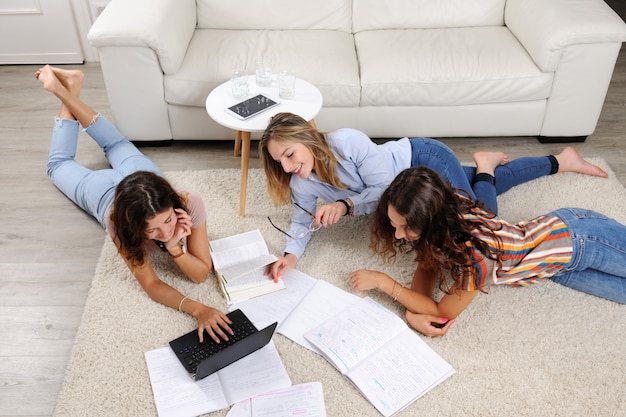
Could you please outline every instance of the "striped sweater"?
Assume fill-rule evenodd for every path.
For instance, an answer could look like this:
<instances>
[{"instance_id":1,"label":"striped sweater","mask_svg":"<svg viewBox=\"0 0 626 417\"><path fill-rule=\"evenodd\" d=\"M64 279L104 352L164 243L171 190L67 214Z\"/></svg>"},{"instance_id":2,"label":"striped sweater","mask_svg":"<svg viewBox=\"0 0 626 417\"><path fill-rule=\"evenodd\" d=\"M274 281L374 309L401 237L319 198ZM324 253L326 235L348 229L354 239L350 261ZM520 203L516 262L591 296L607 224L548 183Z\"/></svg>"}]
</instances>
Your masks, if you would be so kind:
<instances>
[{"instance_id":1,"label":"striped sweater","mask_svg":"<svg viewBox=\"0 0 626 417\"><path fill-rule=\"evenodd\" d=\"M474 214L469 214L464 217L471 221L483 221L493 226L501 225L501 229L496 231L502 242L500 259L502 264L499 270L496 262L487 258L476 248L468 242L467 251L474 265L468 270L463 278L463 289L470 291L494 285L526 286L540 280L549 278L565 268L571 259L572 253L571 235L566 224L556 217L544 215L531 220L513 225L499 218L490 219L479 218ZM473 233L493 248L497 248L499 244L495 240L479 231Z\"/></svg>"}]
</instances>

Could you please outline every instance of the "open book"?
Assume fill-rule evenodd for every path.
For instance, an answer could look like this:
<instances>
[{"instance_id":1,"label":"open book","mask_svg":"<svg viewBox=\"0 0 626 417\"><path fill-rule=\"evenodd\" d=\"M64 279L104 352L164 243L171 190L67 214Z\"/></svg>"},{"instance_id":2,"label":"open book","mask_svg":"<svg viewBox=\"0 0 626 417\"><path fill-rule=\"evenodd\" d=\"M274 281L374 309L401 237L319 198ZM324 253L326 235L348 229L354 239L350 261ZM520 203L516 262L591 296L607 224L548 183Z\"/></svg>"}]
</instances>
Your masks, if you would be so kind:
<instances>
[{"instance_id":1,"label":"open book","mask_svg":"<svg viewBox=\"0 0 626 417\"><path fill-rule=\"evenodd\" d=\"M199 381L194 381L181 364L169 346L145 352L146 359L156 406L159 417L191 417L226 408L230 405L257 395L291 386L291 382L283 363L273 342L271 340L268 345Z\"/></svg>"},{"instance_id":2,"label":"open book","mask_svg":"<svg viewBox=\"0 0 626 417\"><path fill-rule=\"evenodd\" d=\"M322 355L350 380L377 409L384 416L392 416L407 406L454 373L454 369L425 343L406 323L395 314L367 296L321 325L305 333L304 337L316 347Z\"/></svg>"},{"instance_id":3,"label":"open book","mask_svg":"<svg viewBox=\"0 0 626 417\"><path fill-rule=\"evenodd\" d=\"M454 369L425 343L400 317L369 298L362 298L335 286L326 281L315 279L293 268L282 277L288 287L282 292L240 302L230 308L241 308L250 319L265 325L275 321L279 323L276 332L311 350L323 355L357 386L366 398L385 416L391 416L407 406L454 373Z\"/></svg>"},{"instance_id":4,"label":"open book","mask_svg":"<svg viewBox=\"0 0 626 417\"><path fill-rule=\"evenodd\" d=\"M259 230L255 230L248 232L208 242L209 247L218 281L226 297L228 304L276 291L286 287L281 280L274 282L268 275L264 275L266 266L276 261L276 256L270 254L266 244Z\"/></svg>"}]
</instances>

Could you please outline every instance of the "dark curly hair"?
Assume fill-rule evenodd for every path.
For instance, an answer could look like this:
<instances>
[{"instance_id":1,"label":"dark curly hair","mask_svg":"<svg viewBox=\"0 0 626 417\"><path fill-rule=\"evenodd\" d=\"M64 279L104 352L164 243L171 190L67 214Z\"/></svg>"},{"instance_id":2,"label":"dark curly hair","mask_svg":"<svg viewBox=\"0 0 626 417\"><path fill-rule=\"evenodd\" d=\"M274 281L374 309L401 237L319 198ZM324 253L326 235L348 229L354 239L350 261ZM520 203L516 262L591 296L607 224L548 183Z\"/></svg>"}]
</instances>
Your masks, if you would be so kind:
<instances>
[{"instance_id":1,"label":"dark curly hair","mask_svg":"<svg viewBox=\"0 0 626 417\"><path fill-rule=\"evenodd\" d=\"M498 252L493 250L472 232L477 230L491 237L500 244L500 240L489 225L482 220L496 216L484 210L482 203L471 200L465 191L451 187L438 173L429 168L420 166L403 170L384 192L379 202L372 227L370 247L388 262L395 260L397 251L407 253L414 250L418 262L422 263L424 269L438 273L438 288L449 294L453 287L460 288L463 272L473 265L466 248L466 242L472 243L484 256L499 263ZM418 235L418 239L414 241L399 240L395 238L395 229L391 224L387 211L390 205L406 220L408 227ZM447 283L444 274L447 270L450 274L453 283ZM476 220L465 219L466 214L477 215Z\"/></svg>"},{"instance_id":2,"label":"dark curly hair","mask_svg":"<svg viewBox=\"0 0 626 417\"><path fill-rule=\"evenodd\" d=\"M116 189L111 218L114 224L114 231L119 243L119 252L134 265L143 265L146 256L143 244L146 240L147 219L151 218L171 208L181 208L186 210L186 201L174 189L166 179L152 172L146 171L137 171L125 177L118 185Z\"/></svg>"}]
</instances>

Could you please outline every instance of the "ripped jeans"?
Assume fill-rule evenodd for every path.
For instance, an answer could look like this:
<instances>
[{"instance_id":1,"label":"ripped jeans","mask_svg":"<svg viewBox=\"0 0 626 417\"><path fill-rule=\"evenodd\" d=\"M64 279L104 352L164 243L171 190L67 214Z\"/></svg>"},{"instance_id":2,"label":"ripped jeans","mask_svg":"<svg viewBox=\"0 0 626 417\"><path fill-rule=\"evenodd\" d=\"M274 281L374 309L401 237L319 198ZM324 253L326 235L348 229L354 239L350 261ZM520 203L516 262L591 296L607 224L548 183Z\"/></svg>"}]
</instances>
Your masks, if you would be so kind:
<instances>
[{"instance_id":1,"label":"ripped jeans","mask_svg":"<svg viewBox=\"0 0 626 417\"><path fill-rule=\"evenodd\" d=\"M53 130L47 166L47 173L53 184L71 200L86 212L96 218L101 225L106 229L106 216L113 203L116 186L123 178L132 173L141 170L150 171L162 176L160 169L147 157L143 154L110 123L99 113L92 124L84 130L103 150L111 168L96 170L89 169L74 160L76 152L80 125L76 120L56 118Z\"/></svg>"}]
</instances>

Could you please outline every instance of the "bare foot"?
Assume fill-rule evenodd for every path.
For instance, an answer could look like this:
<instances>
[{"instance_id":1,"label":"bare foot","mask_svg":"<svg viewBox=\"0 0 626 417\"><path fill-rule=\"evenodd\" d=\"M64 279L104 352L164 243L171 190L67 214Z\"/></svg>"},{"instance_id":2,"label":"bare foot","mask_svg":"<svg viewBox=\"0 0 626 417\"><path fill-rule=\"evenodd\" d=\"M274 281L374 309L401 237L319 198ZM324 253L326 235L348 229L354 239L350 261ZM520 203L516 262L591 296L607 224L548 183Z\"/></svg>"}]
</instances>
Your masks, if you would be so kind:
<instances>
[{"instance_id":1,"label":"bare foot","mask_svg":"<svg viewBox=\"0 0 626 417\"><path fill-rule=\"evenodd\" d=\"M573 172L606 178L609 177L607 173L599 167L588 162L580 156L580 155L573 147L566 147L561 153L555 156L559 164L558 172Z\"/></svg>"},{"instance_id":2,"label":"bare foot","mask_svg":"<svg viewBox=\"0 0 626 417\"><path fill-rule=\"evenodd\" d=\"M72 93L77 96L80 91L84 78L84 73L80 70L69 70L56 67L50 67L56 76L63 85Z\"/></svg>"},{"instance_id":3,"label":"bare foot","mask_svg":"<svg viewBox=\"0 0 626 417\"><path fill-rule=\"evenodd\" d=\"M84 77L84 73L79 70L68 70L50 66L51 65L46 65L38 70L35 74L35 78L39 79L43 84L46 90L54 93L58 93L58 83L59 83L74 95L78 97Z\"/></svg>"},{"instance_id":4,"label":"bare foot","mask_svg":"<svg viewBox=\"0 0 626 417\"><path fill-rule=\"evenodd\" d=\"M481 151L473 154L473 159L476 165L477 173L488 173L493 175L496 167L500 165L504 165L510 162L509 157L505 153L501 152L487 152Z\"/></svg>"},{"instance_id":5,"label":"bare foot","mask_svg":"<svg viewBox=\"0 0 626 417\"><path fill-rule=\"evenodd\" d=\"M38 70L35 74L35 76L38 80L42 82L44 89L57 95L60 89L64 89L64 87L60 82L48 64Z\"/></svg>"}]
</instances>

